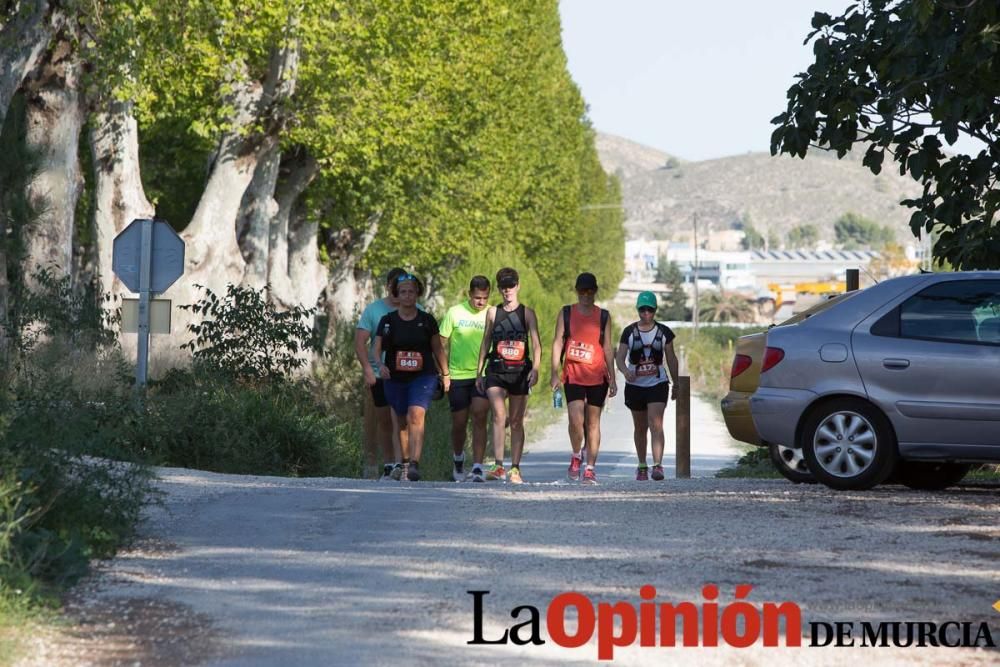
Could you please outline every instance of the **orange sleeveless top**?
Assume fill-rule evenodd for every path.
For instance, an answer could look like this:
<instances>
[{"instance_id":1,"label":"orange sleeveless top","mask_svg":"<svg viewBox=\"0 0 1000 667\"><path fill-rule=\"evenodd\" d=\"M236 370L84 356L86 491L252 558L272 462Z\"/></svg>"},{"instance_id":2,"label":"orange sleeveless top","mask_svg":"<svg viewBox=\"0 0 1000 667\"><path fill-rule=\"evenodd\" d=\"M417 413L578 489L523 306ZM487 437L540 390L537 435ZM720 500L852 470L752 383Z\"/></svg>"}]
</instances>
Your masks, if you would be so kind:
<instances>
[{"instance_id":1,"label":"orange sleeveless top","mask_svg":"<svg viewBox=\"0 0 1000 667\"><path fill-rule=\"evenodd\" d=\"M600 343L600 307L593 306L590 314L585 316L580 312L578 303L570 308L570 335L565 344L564 350L563 379L564 383L592 386L600 385L607 380L607 368L603 350Z\"/></svg>"}]
</instances>

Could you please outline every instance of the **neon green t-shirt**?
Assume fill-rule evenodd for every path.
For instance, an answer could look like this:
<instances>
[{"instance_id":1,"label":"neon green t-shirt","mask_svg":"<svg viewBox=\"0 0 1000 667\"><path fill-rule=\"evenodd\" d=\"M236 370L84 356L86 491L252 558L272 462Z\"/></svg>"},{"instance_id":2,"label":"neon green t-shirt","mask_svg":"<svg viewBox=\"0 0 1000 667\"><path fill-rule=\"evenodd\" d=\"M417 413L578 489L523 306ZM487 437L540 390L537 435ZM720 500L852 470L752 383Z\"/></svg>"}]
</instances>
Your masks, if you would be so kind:
<instances>
[{"instance_id":1,"label":"neon green t-shirt","mask_svg":"<svg viewBox=\"0 0 1000 667\"><path fill-rule=\"evenodd\" d=\"M448 309L440 324L439 332L442 337L449 339L449 372L453 380L474 379L476 375L480 349L485 330L485 325L488 307L478 312L474 310L468 300Z\"/></svg>"}]
</instances>

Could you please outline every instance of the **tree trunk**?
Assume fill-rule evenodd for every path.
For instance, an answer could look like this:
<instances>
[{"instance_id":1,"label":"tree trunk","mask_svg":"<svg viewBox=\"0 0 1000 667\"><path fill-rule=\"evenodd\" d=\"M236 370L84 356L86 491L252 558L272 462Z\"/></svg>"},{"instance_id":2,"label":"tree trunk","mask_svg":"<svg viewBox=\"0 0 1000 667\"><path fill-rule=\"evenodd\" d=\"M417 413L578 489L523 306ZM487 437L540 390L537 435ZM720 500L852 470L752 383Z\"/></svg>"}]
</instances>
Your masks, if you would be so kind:
<instances>
[{"instance_id":1,"label":"tree trunk","mask_svg":"<svg viewBox=\"0 0 1000 667\"><path fill-rule=\"evenodd\" d=\"M359 284L356 269L358 262L367 250L376 235L381 217L381 211L369 217L367 228L356 244L347 229L339 244L343 252L342 259L331 272L327 285L325 305L330 323L327 339L327 343L331 342L337 322L354 318L361 304L361 298L367 292Z\"/></svg>"},{"instance_id":2,"label":"tree trunk","mask_svg":"<svg viewBox=\"0 0 1000 667\"><path fill-rule=\"evenodd\" d=\"M206 286L217 294L221 294L229 283L240 284L247 268L237 240L236 226L244 196L262 158L278 148L278 136L285 121L280 105L293 93L298 56L298 44L294 42L273 52L268 74L263 83L244 78L233 85L233 91L226 103L235 110L232 120L232 128L222 139L204 191L191 221L182 234L186 242L186 273L182 283L172 289L172 294L181 304L192 303L199 298L193 284ZM265 127L263 132L252 131L254 125Z\"/></svg>"},{"instance_id":3,"label":"tree trunk","mask_svg":"<svg viewBox=\"0 0 1000 667\"><path fill-rule=\"evenodd\" d=\"M74 217L76 205L82 186L78 154L80 134L84 120L84 111L77 83L79 65L69 37L59 36L37 70L25 81L26 103L26 143L30 151L39 156L39 172L27 187L30 200L42 212L36 223L26 230L26 263L29 274L35 267L55 266L59 275L69 275L72 269Z\"/></svg>"},{"instance_id":4,"label":"tree trunk","mask_svg":"<svg viewBox=\"0 0 1000 667\"><path fill-rule=\"evenodd\" d=\"M278 205L274 198L282 159L276 143L259 161L253 177L243 197L239 219L237 223L237 236L243 259L246 264L242 281L244 285L257 289L264 287L268 281L269 249L269 237L271 221L278 211Z\"/></svg>"},{"instance_id":5,"label":"tree trunk","mask_svg":"<svg viewBox=\"0 0 1000 667\"><path fill-rule=\"evenodd\" d=\"M53 10L48 0L22 0L16 14L0 28L0 127L2 127L13 96L20 87L26 76L34 70L51 40L53 33L61 27L64 21L61 13Z\"/></svg>"},{"instance_id":6,"label":"tree trunk","mask_svg":"<svg viewBox=\"0 0 1000 667\"><path fill-rule=\"evenodd\" d=\"M272 152L277 154L279 135L287 119L281 106L294 92L299 44L292 40L284 46L272 51L269 71L263 82L251 80L246 73L232 84L232 91L225 103L234 110L229 132L222 138L203 193L192 219L182 235L186 243L185 274L169 291L170 298L178 305L193 304L204 295L194 285L203 285L221 297L229 283L240 284L246 274L247 264L242 254L237 235L237 224L245 194L261 160ZM187 328L195 319L189 310L176 311L170 344L190 339Z\"/></svg>"},{"instance_id":7,"label":"tree trunk","mask_svg":"<svg viewBox=\"0 0 1000 667\"><path fill-rule=\"evenodd\" d=\"M94 114L90 135L90 143L94 173L94 197L97 267L101 293L121 293L126 290L114 276L112 270L112 250L114 237L135 219L153 217L154 209L145 196L140 174L137 125L132 113L132 102L110 102L107 109Z\"/></svg>"},{"instance_id":8,"label":"tree trunk","mask_svg":"<svg viewBox=\"0 0 1000 667\"><path fill-rule=\"evenodd\" d=\"M315 305L326 283L326 271L318 259L318 222L307 220L300 210L300 198L319 171L319 166L315 159L303 152L289 159L285 166L286 176L282 181L276 194L277 212L271 221L270 231L269 280L272 286L271 296L274 301L286 307L297 305L308 307Z\"/></svg>"}]
</instances>

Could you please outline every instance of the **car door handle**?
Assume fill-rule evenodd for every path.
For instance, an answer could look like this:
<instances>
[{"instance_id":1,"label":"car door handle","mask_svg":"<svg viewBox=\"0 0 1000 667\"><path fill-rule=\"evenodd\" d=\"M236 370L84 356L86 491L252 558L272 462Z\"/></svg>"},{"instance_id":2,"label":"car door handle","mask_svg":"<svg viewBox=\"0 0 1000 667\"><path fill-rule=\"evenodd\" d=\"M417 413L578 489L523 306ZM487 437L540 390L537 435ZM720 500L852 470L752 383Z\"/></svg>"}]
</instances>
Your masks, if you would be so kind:
<instances>
[{"instance_id":1,"label":"car door handle","mask_svg":"<svg viewBox=\"0 0 1000 667\"><path fill-rule=\"evenodd\" d=\"M909 367L910 363L908 359L894 358L883 359L882 363L885 368L890 369L904 369Z\"/></svg>"}]
</instances>

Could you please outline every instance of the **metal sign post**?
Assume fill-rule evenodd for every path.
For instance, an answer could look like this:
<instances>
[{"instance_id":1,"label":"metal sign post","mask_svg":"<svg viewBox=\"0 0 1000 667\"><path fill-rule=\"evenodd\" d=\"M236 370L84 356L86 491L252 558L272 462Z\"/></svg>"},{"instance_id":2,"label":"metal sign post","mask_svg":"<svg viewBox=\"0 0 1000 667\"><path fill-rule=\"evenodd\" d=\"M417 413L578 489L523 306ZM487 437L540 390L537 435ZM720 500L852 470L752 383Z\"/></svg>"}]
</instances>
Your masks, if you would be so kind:
<instances>
[{"instance_id":1,"label":"metal sign post","mask_svg":"<svg viewBox=\"0 0 1000 667\"><path fill-rule=\"evenodd\" d=\"M136 372L136 387L141 392L145 387L148 375L148 366L150 311L150 282L152 247L152 233L153 221L146 219L141 222L140 260L139 273L138 336L138 350Z\"/></svg>"}]
</instances>

